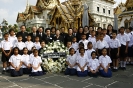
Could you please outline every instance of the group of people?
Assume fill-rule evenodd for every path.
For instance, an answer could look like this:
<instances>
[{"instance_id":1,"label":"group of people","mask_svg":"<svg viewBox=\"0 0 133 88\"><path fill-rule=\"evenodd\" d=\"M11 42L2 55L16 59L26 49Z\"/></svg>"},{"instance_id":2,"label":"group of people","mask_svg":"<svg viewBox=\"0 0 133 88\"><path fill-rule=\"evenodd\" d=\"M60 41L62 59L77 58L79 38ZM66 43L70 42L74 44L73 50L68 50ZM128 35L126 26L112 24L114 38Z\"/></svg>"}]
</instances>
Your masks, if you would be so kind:
<instances>
[{"instance_id":1,"label":"group of people","mask_svg":"<svg viewBox=\"0 0 133 88\"><path fill-rule=\"evenodd\" d=\"M64 43L64 44L67 48L69 52L69 55L67 56L66 63L68 66L65 72L65 75L78 75L79 77L83 77L88 75L88 74L93 77L97 77L99 74L104 77L111 77L112 75L112 71L116 72L119 68L123 70L126 70L126 64L133 64L133 53L132 55L133 47L133 40L132 29L131 27L126 29L123 27L119 28L119 30L113 30L113 26L112 25L108 25L107 29L103 28L103 30L100 26L96 31L93 27L84 26L86 27L79 27L78 30L75 28L70 28L68 29L68 33L65 33L65 28L63 27L59 29L57 29L54 27L50 28L46 28L44 32L44 27L39 27L38 29L34 26L31 33L27 33L26 31L26 27L23 25L20 27L21 31L15 34L14 30L10 28L9 33L4 33L4 40L1 41L3 69L2 73L4 74L9 71L12 77L13 76L20 76L24 74L28 74L31 76L40 76L45 74L44 70L41 66L42 60L40 56L41 54L40 50L41 51L44 47L45 49L45 44L47 44L56 41ZM119 65L119 61L120 63L120 68Z\"/></svg>"}]
</instances>

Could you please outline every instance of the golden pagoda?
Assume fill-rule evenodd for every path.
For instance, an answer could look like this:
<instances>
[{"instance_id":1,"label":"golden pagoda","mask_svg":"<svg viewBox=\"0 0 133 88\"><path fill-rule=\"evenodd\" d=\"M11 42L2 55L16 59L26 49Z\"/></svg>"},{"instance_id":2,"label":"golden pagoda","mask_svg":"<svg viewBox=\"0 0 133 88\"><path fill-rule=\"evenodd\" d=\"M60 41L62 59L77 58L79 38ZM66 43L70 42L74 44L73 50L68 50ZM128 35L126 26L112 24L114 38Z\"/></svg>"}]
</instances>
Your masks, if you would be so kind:
<instances>
[{"instance_id":1,"label":"golden pagoda","mask_svg":"<svg viewBox=\"0 0 133 88\"><path fill-rule=\"evenodd\" d=\"M81 26L82 26L82 18L84 9L83 6L82 0L68 0L60 4L55 6L53 10L49 13L50 19L49 25L50 23L50 25L55 27L59 29L59 28L64 27L66 28L64 29L67 29L71 27L72 28L77 28ZM95 23L92 17L89 12L89 11L88 9L89 20L89 24L90 26L94 26L95 24Z\"/></svg>"}]
</instances>

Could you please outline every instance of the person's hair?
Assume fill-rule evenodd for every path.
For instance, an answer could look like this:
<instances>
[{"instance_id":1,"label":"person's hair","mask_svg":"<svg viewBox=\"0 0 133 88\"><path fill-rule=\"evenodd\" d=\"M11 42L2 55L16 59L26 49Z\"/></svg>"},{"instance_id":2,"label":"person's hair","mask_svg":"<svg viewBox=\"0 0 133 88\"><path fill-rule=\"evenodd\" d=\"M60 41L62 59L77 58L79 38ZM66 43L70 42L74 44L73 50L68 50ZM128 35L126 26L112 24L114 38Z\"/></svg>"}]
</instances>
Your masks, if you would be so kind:
<instances>
[{"instance_id":1,"label":"person's hair","mask_svg":"<svg viewBox=\"0 0 133 88\"><path fill-rule=\"evenodd\" d=\"M107 29L105 28L103 28L102 31L107 31Z\"/></svg>"},{"instance_id":2,"label":"person's hair","mask_svg":"<svg viewBox=\"0 0 133 88\"><path fill-rule=\"evenodd\" d=\"M86 28L86 27L89 28L88 26L83 27Z\"/></svg>"},{"instance_id":3,"label":"person's hair","mask_svg":"<svg viewBox=\"0 0 133 88\"><path fill-rule=\"evenodd\" d=\"M94 51L93 51L92 50L91 57L93 53L94 55L94 52L96 56L96 52Z\"/></svg>"},{"instance_id":4,"label":"person's hair","mask_svg":"<svg viewBox=\"0 0 133 88\"><path fill-rule=\"evenodd\" d=\"M56 32L56 28L55 27L51 27L51 32L53 28L54 29L55 29Z\"/></svg>"},{"instance_id":5,"label":"person's hair","mask_svg":"<svg viewBox=\"0 0 133 88\"><path fill-rule=\"evenodd\" d=\"M11 28L9 31L10 34L13 30L14 33L14 29Z\"/></svg>"},{"instance_id":6,"label":"person's hair","mask_svg":"<svg viewBox=\"0 0 133 88\"><path fill-rule=\"evenodd\" d=\"M102 27L98 27L97 30L101 29L102 31Z\"/></svg>"},{"instance_id":7,"label":"person's hair","mask_svg":"<svg viewBox=\"0 0 133 88\"><path fill-rule=\"evenodd\" d=\"M9 33L5 33L4 36L7 35L9 35Z\"/></svg>"},{"instance_id":8,"label":"person's hair","mask_svg":"<svg viewBox=\"0 0 133 88\"><path fill-rule=\"evenodd\" d=\"M74 50L74 48L70 48L69 51L70 52L72 50Z\"/></svg>"},{"instance_id":9,"label":"person's hair","mask_svg":"<svg viewBox=\"0 0 133 88\"><path fill-rule=\"evenodd\" d=\"M57 31L61 31L58 29L54 30Z\"/></svg>"},{"instance_id":10,"label":"person's hair","mask_svg":"<svg viewBox=\"0 0 133 88\"><path fill-rule=\"evenodd\" d=\"M77 39L75 35L73 38L72 36L72 41L75 37Z\"/></svg>"},{"instance_id":11,"label":"person's hair","mask_svg":"<svg viewBox=\"0 0 133 88\"><path fill-rule=\"evenodd\" d=\"M21 25L20 28L22 28L24 26L26 29L26 26L24 25Z\"/></svg>"},{"instance_id":12,"label":"person's hair","mask_svg":"<svg viewBox=\"0 0 133 88\"><path fill-rule=\"evenodd\" d=\"M88 44L87 45L93 44L91 43L93 42L88 42Z\"/></svg>"},{"instance_id":13,"label":"person's hair","mask_svg":"<svg viewBox=\"0 0 133 88\"><path fill-rule=\"evenodd\" d=\"M108 51L107 50L106 48L103 48L102 51L104 50Z\"/></svg>"},{"instance_id":14,"label":"person's hair","mask_svg":"<svg viewBox=\"0 0 133 88\"><path fill-rule=\"evenodd\" d=\"M35 48L36 49L35 45L34 47L33 45L32 50Z\"/></svg>"},{"instance_id":15,"label":"person's hair","mask_svg":"<svg viewBox=\"0 0 133 88\"><path fill-rule=\"evenodd\" d=\"M104 36L103 32L102 34L101 32L100 36L103 35Z\"/></svg>"},{"instance_id":16,"label":"person's hair","mask_svg":"<svg viewBox=\"0 0 133 88\"><path fill-rule=\"evenodd\" d=\"M50 32L51 29L50 28L46 28L45 31L46 33L49 29Z\"/></svg>"},{"instance_id":17,"label":"person's hair","mask_svg":"<svg viewBox=\"0 0 133 88\"><path fill-rule=\"evenodd\" d=\"M85 36L84 35L86 36L87 35L83 33L81 36Z\"/></svg>"},{"instance_id":18,"label":"person's hair","mask_svg":"<svg viewBox=\"0 0 133 88\"><path fill-rule=\"evenodd\" d=\"M84 47L84 43L80 42L79 45L80 46Z\"/></svg>"},{"instance_id":19,"label":"person's hair","mask_svg":"<svg viewBox=\"0 0 133 88\"><path fill-rule=\"evenodd\" d=\"M35 49L34 48L33 53L38 52L38 51L39 50Z\"/></svg>"},{"instance_id":20,"label":"person's hair","mask_svg":"<svg viewBox=\"0 0 133 88\"><path fill-rule=\"evenodd\" d=\"M40 26L39 29L42 28L44 32L44 27L42 26Z\"/></svg>"},{"instance_id":21,"label":"person's hair","mask_svg":"<svg viewBox=\"0 0 133 88\"><path fill-rule=\"evenodd\" d=\"M120 30L123 29L125 30L125 27L122 26L121 28L120 26Z\"/></svg>"},{"instance_id":22,"label":"person's hair","mask_svg":"<svg viewBox=\"0 0 133 88\"><path fill-rule=\"evenodd\" d=\"M23 51L26 49L29 50L27 49L29 48L25 47L24 46Z\"/></svg>"},{"instance_id":23,"label":"person's hair","mask_svg":"<svg viewBox=\"0 0 133 88\"><path fill-rule=\"evenodd\" d=\"M73 29L71 28L68 28L68 32L70 29L73 31Z\"/></svg>"},{"instance_id":24,"label":"person's hair","mask_svg":"<svg viewBox=\"0 0 133 88\"><path fill-rule=\"evenodd\" d=\"M30 33L29 35L28 33L27 37L31 37Z\"/></svg>"},{"instance_id":25,"label":"person's hair","mask_svg":"<svg viewBox=\"0 0 133 88\"><path fill-rule=\"evenodd\" d=\"M46 42L42 40L40 43L40 45L43 41L44 43Z\"/></svg>"},{"instance_id":26,"label":"person's hair","mask_svg":"<svg viewBox=\"0 0 133 88\"><path fill-rule=\"evenodd\" d=\"M61 29L64 28L65 30L65 27L61 27Z\"/></svg>"},{"instance_id":27,"label":"person's hair","mask_svg":"<svg viewBox=\"0 0 133 88\"><path fill-rule=\"evenodd\" d=\"M20 51L18 47L14 47L13 50L13 54L16 49L17 49L19 54Z\"/></svg>"},{"instance_id":28,"label":"person's hair","mask_svg":"<svg viewBox=\"0 0 133 88\"><path fill-rule=\"evenodd\" d=\"M39 36L36 36L35 39L38 38L40 39Z\"/></svg>"},{"instance_id":29,"label":"person's hair","mask_svg":"<svg viewBox=\"0 0 133 88\"><path fill-rule=\"evenodd\" d=\"M107 27L107 31L110 25L111 26L113 31L113 27L110 23Z\"/></svg>"},{"instance_id":30,"label":"person's hair","mask_svg":"<svg viewBox=\"0 0 133 88\"><path fill-rule=\"evenodd\" d=\"M83 48L82 46L79 50L79 54L82 49L83 49L85 53L85 51L84 46Z\"/></svg>"},{"instance_id":31,"label":"person's hair","mask_svg":"<svg viewBox=\"0 0 133 88\"><path fill-rule=\"evenodd\" d=\"M133 28L131 27L129 27L129 29L131 32Z\"/></svg>"},{"instance_id":32,"label":"person's hair","mask_svg":"<svg viewBox=\"0 0 133 88\"><path fill-rule=\"evenodd\" d=\"M112 31L112 35L113 34L115 33L117 36L117 31Z\"/></svg>"},{"instance_id":33,"label":"person's hair","mask_svg":"<svg viewBox=\"0 0 133 88\"><path fill-rule=\"evenodd\" d=\"M66 41L68 42L66 43L70 42L72 45L72 41Z\"/></svg>"},{"instance_id":34,"label":"person's hair","mask_svg":"<svg viewBox=\"0 0 133 88\"><path fill-rule=\"evenodd\" d=\"M17 38L22 37L22 35L18 35Z\"/></svg>"}]
</instances>

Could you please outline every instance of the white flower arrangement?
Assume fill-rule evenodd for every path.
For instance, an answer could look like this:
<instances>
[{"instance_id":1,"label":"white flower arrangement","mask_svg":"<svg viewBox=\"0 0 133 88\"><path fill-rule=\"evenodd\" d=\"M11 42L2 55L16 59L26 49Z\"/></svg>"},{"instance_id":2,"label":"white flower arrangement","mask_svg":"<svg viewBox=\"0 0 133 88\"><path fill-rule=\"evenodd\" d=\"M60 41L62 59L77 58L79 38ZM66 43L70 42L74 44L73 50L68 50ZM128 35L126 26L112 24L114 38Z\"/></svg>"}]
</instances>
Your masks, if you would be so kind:
<instances>
[{"instance_id":1,"label":"white flower arrangement","mask_svg":"<svg viewBox=\"0 0 133 88\"><path fill-rule=\"evenodd\" d=\"M41 56L43 61L42 66L45 67L43 68L49 72L47 73L59 73L65 70L66 68L65 63L66 65L66 57L68 53L68 51L66 47L65 48L64 44L56 41L51 43L50 43L45 46L46 47L42 49L44 50L40 52L42 52ZM54 62L53 58L57 58L56 59Z\"/></svg>"},{"instance_id":2,"label":"white flower arrangement","mask_svg":"<svg viewBox=\"0 0 133 88\"><path fill-rule=\"evenodd\" d=\"M43 64L42 64L44 68L45 69L49 72L47 73L59 73L65 70L66 68L65 64L66 62L66 58L62 57L60 58L59 59L55 61L51 58L43 58Z\"/></svg>"}]
</instances>

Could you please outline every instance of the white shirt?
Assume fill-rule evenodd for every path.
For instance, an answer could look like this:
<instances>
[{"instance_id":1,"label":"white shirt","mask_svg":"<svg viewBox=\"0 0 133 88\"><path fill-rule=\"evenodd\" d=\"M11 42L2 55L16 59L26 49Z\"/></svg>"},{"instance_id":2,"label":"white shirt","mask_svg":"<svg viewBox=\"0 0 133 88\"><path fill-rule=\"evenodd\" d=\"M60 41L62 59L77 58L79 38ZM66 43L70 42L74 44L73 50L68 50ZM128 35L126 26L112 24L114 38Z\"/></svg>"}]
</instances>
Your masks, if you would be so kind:
<instances>
[{"instance_id":1,"label":"white shirt","mask_svg":"<svg viewBox=\"0 0 133 88\"><path fill-rule=\"evenodd\" d=\"M22 62L26 64L28 66L30 63L30 59L29 55L22 55ZM24 65L22 65L23 68L28 68Z\"/></svg>"},{"instance_id":2,"label":"white shirt","mask_svg":"<svg viewBox=\"0 0 133 88\"><path fill-rule=\"evenodd\" d=\"M29 51L31 51L31 50L34 45L34 43L30 41L31 42L26 41L25 44Z\"/></svg>"},{"instance_id":3,"label":"white shirt","mask_svg":"<svg viewBox=\"0 0 133 88\"><path fill-rule=\"evenodd\" d=\"M12 46L13 45L17 42L17 38L14 34L14 36L9 36L9 41L12 42Z\"/></svg>"},{"instance_id":4,"label":"white shirt","mask_svg":"<svg viewBox=\"0 0 133 88\"><path fill-rule=\"evenodd\" d=\"M73 45L71 47L75 49L75 52L78 48L78 43L76 42L71 44Z\"/></svg>"},{"instance_id":5,"label":"white shirt","mask_svg":"<svg viewBox=\"0 0 133 88\"><path fill-rule=\"evenodd\" d=\"M124 33L123 35L119 34L117 36L118 41L119 40L121 44L126 45L126 43L130 41L130 39L128 35Z\"/></svg>"},{"instance_id":6,"label":"white shirt","mask_svg":"<svg viewBox=\"0 0 133 88\"><path fill-rule=\"evenodd\" d=\"M92 57L89 61L88 67L89 66L91 70L96 70L100 65L98 59L92 59Z\"/></svg>"},{"instance_id":7,"label":"white shirt","mask_svg":"<svg viewBox=\"0 0 133 88\"><path fill-rule=\"evenodd\" d=\"M98 49L109 48L109 47L108 43L104 40L102 41L100 40L96 42L96 48Z\"/></svg>"},{"instance_id":8,"label":"white shirt","mask_svg":"<svg viewBox=\"0 0 133 88\"><path fill-rule=\"evenodd\" d=\"M20 63L22 60L22 56L20 55L14 56L16 55L12 55L9 60L9 62L11 62L15 67L19 67ZM16 69L11 66L10 67L10 68L11 69Z\"/></svg>"},{"instance_id":9,"label":"white shirt","mask_svg":"<svg viewBox=\"0 0 133 88\"><path fill-rule=\"evenodd\" d=\"M105 35L103 39L104 40L108 43L109 43L110 39L111 38L107 35Z\"/></svg>"},{"instance_id":10,"label":"white shirt","mask_svg":"<svg viewBox=\"0 0 133 88\"><path fill-rule=\"evenodd\" d=\"M96 43L96 37L94 37L90 36L88 39L89 42L92 42L93 46L93 49L95 49Z\"/></svg>"},{"instance_id":11,"label":"white shirt","mask_svg":"<svg viewBox=\"0 0 133 88\"><path fill-rule=\"evenodd\" d=\"M32 52L29 56L30 60L34 57L33 53Z\"/></svg>"},{"instance_id":12,"label":"white shirt","mask_svg":"<svg viewBox=\"0 0 133 88\"><path fill-rule=\"evenodd\" d=\"M130 48L133 44L133 34L131 32L127 34L129 36L130 40L128 45Z\"/></svg>"},{"instance_id":13,"label":"white shirt","mask_svg":"<svg viewBox=\"0 0 133 88\"><path fill-rule=\"evenodd\" d=\"M109 63L112 63L111 58L109 56L105 55L107 56L103 56L103 55L99 57L99 63L103 65L105 69L107 67ZM101 70L104 68L100 67L100 71Z\"/></svg>"},{"instance_id":14,"label":"white shirt","mask_svg":"<svg viewBox=\"0 0 133 88\"><path fill-rule=\"evenodd\" d=\"M88 59L91 59L92 58L91 55L92 52L96 50L93 49L88 49L86 52L87 57L88 55Z\"/></svg>"},{"instance_id":15,"label":"white shirt","mask_svg":"<svg viewBox=\"0 0 133 88\"><path fill-rule=\"evenodd\" d=\"M30 64L34 67L38 67L38 65L42 63L41 57L37 56L38 57L32 57L34 58L30 59ZM41 65L37 70L34 70L32 67L32 72L35 72L42 71Z\"/></svg>"},{"instance_id":16,"label":"white shirt","mask_svg":"<svg viewBox=\"0 0 133 88\"><path fill-rule=\"evenodd\" d=\"M77 63L80 64L81 68L82 67L87 63L89 62L87 56L85 54L82 58L81 55L78 55L77 58ZM78 67L80 66L77 66L77 71L81 71L82 70ZM85 66L84 70L87 70L87 64L86 67Z\"/></svg>"},{"instance_id":17,"label":"white shirt","mask_svg":"<svg viewBox=\"0 0 133 88\"><path fill-rule=\"evenodd\" d=\"M86 40L80 40L79 43L82 42L84 44L84 48L87 49L87 46L89 41L85 39Z\"/></svg>"},{"instance_id":18,"label":"white shirt","mask_svg":"<svg viewBox=\"0 0 133 88\"><path fill-rule=\"evenodd\" d=\"M5 50L10 50L12 47L12 42L4 40L2 41L1 42L1 48L3 48Z\"/></svg>"},{"instance_id":19,"label":"white shirt","mask_svg":"<svg viewBox=\"0 0 133 88\"><path fill-rule=\"evenodd\" d=\"M18 50L23 50L24 47L26 47L25 43L21 41L22 42L16 42L14 45L14 47L18 47L20 49Z\"/></svg>"},{"instance_id":20,"label":"white shirt","mask_svg":"<svg viewBox=\"0 0 133 88\"><path fill-rule=\"evenodd\" d=\"M73 56L69 55L66 60L68 62L72 65L75 65L77 59L77 55L75 53ZM72 67L76 69L76 66ZM70 68L70 66L67 67Z\"/></svg>"},{"instance_id":21,"label":"white shirt","mask_svg":"<svg viewBox=\"0 0 133 88\"><path fill-rule=\"evenodd\" d=\"M121 47L121 45L118 39L116 37L115 39L111 39L109 43L109 47L112 48L117 48Z\"/></svg>"},{"instance_id":22,"label":"white shirt","mask_svg":"<svg viewBox=\"0 0 133 88\"><path fill-rule=\"evenodd\" d=\"M34 45L38 51L41 47L40 42L36 43L38 42L35 42Z\"/></svg>"},{"instance_id":23,"label":"white shirt","mask_svg":"<svg viewBox=\"0 0 133 88\"><path fill-rule=\"evenodd\" d=\"M80 49L78 49L75 54L78 56L79 54L80 56L79 50ZM87 51L85 49L85 55L87 55Z\"/></svg>"}]
</instances>

